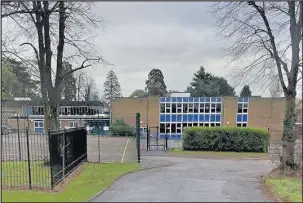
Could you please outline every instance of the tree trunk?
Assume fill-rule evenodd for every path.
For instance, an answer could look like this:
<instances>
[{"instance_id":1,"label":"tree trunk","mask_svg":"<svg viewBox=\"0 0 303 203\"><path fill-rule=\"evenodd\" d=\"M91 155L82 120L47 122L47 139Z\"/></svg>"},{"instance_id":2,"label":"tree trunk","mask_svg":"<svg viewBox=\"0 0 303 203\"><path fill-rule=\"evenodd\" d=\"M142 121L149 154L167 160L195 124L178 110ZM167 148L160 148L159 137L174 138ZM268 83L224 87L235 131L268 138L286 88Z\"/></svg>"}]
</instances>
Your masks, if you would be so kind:
<instances>
[{"instance_id":1,"label":"tree trunk","mask_svg":"<svg viewBox=\"0 0 303 203\"><path fill-rule=\"evenodd\" d=\"M296 168L294 153L295 138L294 131L295 111L295 98L294 94L290 95L285 94L286 96L286 105L284 121L284 125L282 141L283 150L281 164L281 170L284 174L285 175L289 174L290 171Z\"/></svg>"}]
</instances>

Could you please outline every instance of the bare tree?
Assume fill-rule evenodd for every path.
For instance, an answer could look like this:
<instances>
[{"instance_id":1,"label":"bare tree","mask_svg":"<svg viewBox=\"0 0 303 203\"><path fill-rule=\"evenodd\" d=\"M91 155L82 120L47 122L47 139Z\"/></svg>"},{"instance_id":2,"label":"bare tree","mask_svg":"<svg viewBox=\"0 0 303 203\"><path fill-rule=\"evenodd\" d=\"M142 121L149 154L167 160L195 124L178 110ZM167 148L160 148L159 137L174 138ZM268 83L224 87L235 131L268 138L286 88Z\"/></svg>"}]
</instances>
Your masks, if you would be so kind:
<instances>
[{"instance_id":1,"label":"bare tree","mask_svg":"<svg viewBox=\"0 0 303 203\"><path fill-rule=\"evenodd\" d=\"M270 76L277 73L286 100L285 107L284 126L282 139L283 147L283 151L281 163L281 171L288 172L296 167L294 160L294 148L295 138L294 133L295 105L295 101L297 93L297 83L302 78L298 75L302 73L302 60L300 63L300 55L299 46L302 39L302 4L293 1L285 2L259 2L250 1L246 2L239 2L221 3L215 4L215 10L220 30L219 34L232 43L228 50L228 55L234 61L240 62L242 67L236 71L238 80L244 79L245 80L251 79L252 82L258 82L264 86L270 80ZM242 65L248 61L247 65Z\"/></svg>"},{"instance_id":2,"label":"bare tree","mask_svg":"<svg viewBox=\"0 0 303 203\"><path fill-rule=\"evenodd\" d=\"M270 84L269 89L271 97L276 98L282 97L281 96L283 92L282 87L281 89L281 84L279 80L279 76L277 75L273 75L272 83Z\"/></svg>"},{"instance_id":3,"label":"bare tree","mask_svg":"<svg viewBox=\"0 0 303 203\"><path fill-rule=\"evenodd\" d=\"M84 87L83 91L83 95L84 101L100 101L99 93L98 92L95 81L93 78L86 75L85 80L82 82L84 83L83 87Z\"/></svg>"},{"instance_id":4,"label":"bare tree","mask_svg":"<svg viewBox=\"0 0 303 203\"><path fill-rule=\"evenodd\" d=\"M58 129L58 109L62 88L62 81L70 74L76 71L89 67L95 62L105 62L101 57L96 55L97 51L96 46L88 35L91 31L91 28L96 28L100 26L102 22L92 14L90 4L81 2L66 2L62 1L54 2L43 1L21 2L2 1L2 15L1 13L2 21L8 26L3 26L3 41L2 43L3 55L9 55L31 64L32 69L40 74L34 75L39 78L41 87L42 100L44 108L45 128ZM63 72L63 61L71 62L75 68L67 72ZM25 47L29 47L34 55L33 59L29 55L29 50L24 50ZM51 48L56 46L56 49Z\"/></svg>"}]
</instances>

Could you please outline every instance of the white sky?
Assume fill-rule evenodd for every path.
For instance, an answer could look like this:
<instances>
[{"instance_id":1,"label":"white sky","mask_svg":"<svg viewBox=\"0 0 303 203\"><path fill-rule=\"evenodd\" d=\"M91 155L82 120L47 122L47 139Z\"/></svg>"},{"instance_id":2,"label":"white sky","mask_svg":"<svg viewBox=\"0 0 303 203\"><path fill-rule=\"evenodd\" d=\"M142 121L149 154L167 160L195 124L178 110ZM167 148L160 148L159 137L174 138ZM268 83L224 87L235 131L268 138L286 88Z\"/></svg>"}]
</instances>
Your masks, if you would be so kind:
<instances>
[{"instance_id":1,"label":"white sky","mask_svg":"<svg viewBox=\"0 0 303 203\"><path fill-rule=\"evenodd\" d=\"M232 65L227 66L227 61L223 56L225 53L221 50L228 47L228 42L218 39L214 16L210 12L212 3L208 2L94 2L93 12L103 18L105 27L95 31L92 35L96 35L94 41L102 51L103 58L114 65L105 67L102 65L96 65L87 69L86 72L95 79L101 97L103 93L103 86L107 73L112 69L116 74L119 80L121 87L123 96L129 96L135 89L144 89L148 74L153 68L161 69L164 75L165 82L168 90L173 90L184 91L192 80L193 74L202 65L210 72L217 76L222 76L226 78L231 85L233 82L229 76L233 70ZM269 96L268 90L259 88L257 84L249 84L254 95ZM239 93L244 84L236 88L236 93Z\"/></svg>"}]
</instances>

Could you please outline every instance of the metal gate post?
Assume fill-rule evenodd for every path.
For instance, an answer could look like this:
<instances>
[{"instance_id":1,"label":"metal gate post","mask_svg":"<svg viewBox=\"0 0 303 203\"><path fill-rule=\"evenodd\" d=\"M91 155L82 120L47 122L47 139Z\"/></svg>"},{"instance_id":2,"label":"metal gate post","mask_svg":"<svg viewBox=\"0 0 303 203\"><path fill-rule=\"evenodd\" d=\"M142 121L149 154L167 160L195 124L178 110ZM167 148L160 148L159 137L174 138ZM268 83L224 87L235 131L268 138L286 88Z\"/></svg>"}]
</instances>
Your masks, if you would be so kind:
<instances>
[{"instance_id":1,"label":"metal gate post","mask_svg":"<svg viewBox=\"0 0 303 203\"><path fill-rule=\"evenodd\" d=\"M49 162L50 170L50 174L51 178L50 176L51 182L51 189L53 190L54 183L53 178L53 169L52 171L53 166L52 163L53 165L52 158L52 142L50 129L48 129L48 138L49 144L48 142L49 146L48 145L49 149Z\"/></svg>"},{"instance_id":2,"label":"metal gate post","mask_svg":"<svg viewBox=\"0 0 303 203\"><path fill-rule=\"evenodd\" d=\"M29 142L29 135L28 128L26 128L26 136L27 148L27 152L28 160L27 158L28 166L28 170L29 178L28 176L29 180L29 189L32 190L31 173L30 158Z\"/></svg>"},{"instance_id":3,"label":"metal gate post","mask_svg":"<svg viewBox=\"0 0 303 203\"><path fill-rule=\"evenodd\" d=\"M168 149L168 137L166 133L165 140L165 148L167 152Z\"/></svg>"},{"instance_id":4,"label":"metal gate post","mask_svg":"<svg viewBox=\"0 0 303 203\"><path fill-rule=\"evenodd\" d=\"M19 118L19 114L17 114L17 130L18 142L19 156L19 161L21 161L21 146L20 135L20 131Z\"/></svg>"},{"instance_id":5,"label":"metal gate post","mask_svg":"<svg viewBox=\"0 0 303 203\"><path fill-rule=\"evenodd\" d=\"M140 163L140 113L136 113L136 137L137 149L138 163Z\"/></svg>"},{"instance_id":6,"label":"metal gate post","mask_svg":"<svg viewBox=\"0 0 303 203\"><path fill-rule=\"evenodd\" d=\"M146 134L147 138L146 136L147 142L147 149L145 150L149 151L149 145L150 141L149 143L150 136L149 125L147 125L147 136Z\"/></svg>"}]
</instances>

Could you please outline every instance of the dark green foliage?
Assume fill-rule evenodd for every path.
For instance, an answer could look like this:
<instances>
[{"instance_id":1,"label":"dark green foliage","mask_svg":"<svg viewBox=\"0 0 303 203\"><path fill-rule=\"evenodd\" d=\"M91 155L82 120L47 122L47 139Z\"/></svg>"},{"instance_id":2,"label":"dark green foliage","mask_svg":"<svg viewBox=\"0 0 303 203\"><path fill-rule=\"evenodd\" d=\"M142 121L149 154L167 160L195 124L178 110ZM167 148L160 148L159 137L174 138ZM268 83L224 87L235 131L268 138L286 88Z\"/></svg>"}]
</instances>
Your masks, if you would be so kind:
<instances>
[{"instance_id":1,"label":"dark green foliage","mask_svg":"<svg viewBox=\"0 0 303 203\"><path fill-rule=\"evenodd\" d=\"M233 96L235 95L234 88L230 86L227 82L227 80L221 77L217 77L213 75L210 73L205 72L205 70L203 66L201 66L199 70L195 73L194 74L193 80L190 84L186 91L190 93L192 97L206 97L227 96Z\"/></svg>"},{"instance_id":2,"label":"dark green foliage","mask_svg":"<svg viewBox=\"0 0 303 203\"><path fill-rule=\"evenodd\" d=\"M117 119L116 121L111 124L110 128L110 132L112 136L135 136L135 128L125 123L123 119Z\"/></svg>"},{"instance_id":3,"label":"dark green foliage","mask_svg":"<svg viewBox=\"0 0 303 203\"><path fill-rule=\"evenodd\" d=\"M76 86L76 79L73 74L74 73L71 73L64 78L63 83L63 91L64 99L67 101L75 101L76 99L76 95L77 91ZM66 73L70 71L72 71L72 65L68 62L63 62L63 69L64 73Z\"/></svg>"},{"instance_id":4,"label":"dark green foliage","mask_svg":"<svg viewBox=\"0 0 303 203\"><path fill-rule=\"evenodd\" d=\"M240 96L241 97L250 97L252 93L252 91L250 89L249 85L244 85L241 91Z\"/></svg>"},{"instance_id":5,"label":"dark green foliage","mask_svg":"<svg viewBox=\"0 0 303 203\"><path fill-rule=\"evenodd\" d=\"M139 89L135 90L130 96L130 97L134 97L143 98L147 96L147 92L143 90Z\"/></svg>"},{"instance_id":6,"label":"dark green foliage","mask_svg":"<svg viewBox=\"0 0 303 203\"><path fill-rule=\"evenodd\" d=\"M268 131L262 129L250 128L228 127L192 127L185 130L183 134L183 150L202 151L223 151L246 152L267 152L268 148Z\"/></svg>"},{"instance_id":7,"label":"dark green foliage","mask_svg":"<svg viewBox=\"0 0 303 203\"><path fill-rule=\"evenodd\" d=\"M2 65L2 94L3 98L1 99L12 99L15 97L28 97L32 99L33 100L37 99L39 96L38 94L39 90L39 81L35 80L31 77L30 70L24 62L16 61L15 59L7 58L3 58Z\"/></svg>"},{"instance_id":8,"label":"dark green foliage","mask_svg":"<svg viewBox=\"0 0 303 203\"><path fill-rule=\"evenodd\" d=\"M166 86L164 81L164 77L161 71L162 70L156 69L152 69L154 70L151 70L148 76L148 80L146 82L148 93L149 95L158 96L166 96L167 92Z\"/></svg>"}]
</instances>

